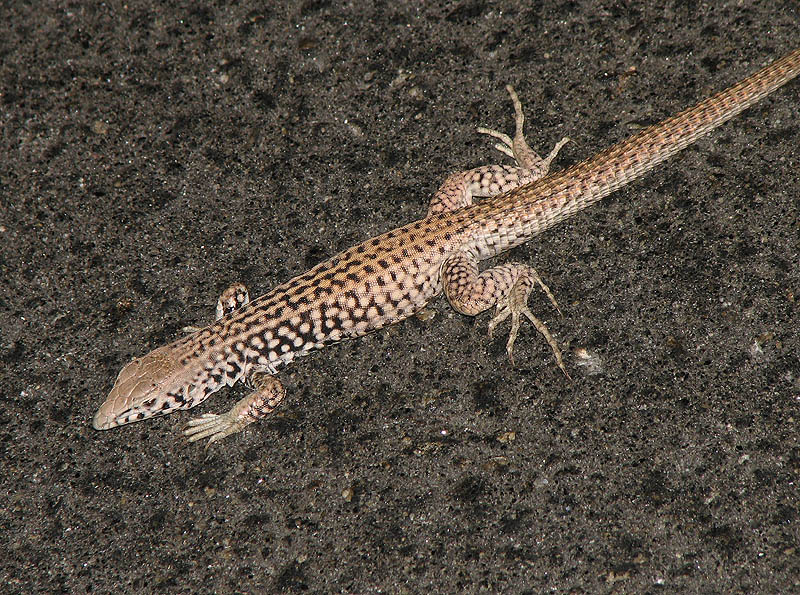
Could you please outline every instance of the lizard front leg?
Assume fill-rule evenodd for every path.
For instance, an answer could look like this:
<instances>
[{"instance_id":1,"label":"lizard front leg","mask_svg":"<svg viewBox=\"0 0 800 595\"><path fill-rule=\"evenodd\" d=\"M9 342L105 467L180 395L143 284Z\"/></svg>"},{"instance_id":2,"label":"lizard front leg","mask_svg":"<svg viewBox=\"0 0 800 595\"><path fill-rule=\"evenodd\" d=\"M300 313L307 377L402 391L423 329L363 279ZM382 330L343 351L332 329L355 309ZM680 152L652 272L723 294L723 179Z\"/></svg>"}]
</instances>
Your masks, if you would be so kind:
<instances>
[{"instance_id":1,"label":"lizard front leg","mask_svg":"<svg viewBox=\"0 0 800 595\"><path fill-rule=\"evenodd\" d=\"M250 300L247 288L243 283L234 283L222 292L217 303L215 321L243 306L248 304ZM186 326L181 329L188 333L193 333L201 330L201 327L191 326Z\"/></svg>"},{"instance_id":2,"label":"lizard front leg","mask_svg":"<svg viewBox=\"0 0 800 595\"><path fill-rule=\"evenodd\" d=\"M205 414L188 422L184 435L192 442L208 438L207 448L213 443L241 430L246 426L268 415L278 406L285 396L285 389L276 377L267 372L253 371L246 381L255 391L234 405L226 414ZM235 283L226 289L219 297L216 309L216 321L249 303L249 292L243 283Z\"/></svg>"},{"instance_id":3,"label":"lizard front leg","mask_svg":"<svg viewBox=\"0 0 800 595\"><path fill-rule=\"evenodd\" d=\"M243 283L234 283L225 290L219 297L216 309L216 321L239 308L248 304L250 300L247 288Z\"/></svg>"},{"instance_id":4,"label":"lizard front leg","mask_svg":"<svg viewBox=\"0 0 800 595\"><path fill-rule=\"evenodd\" d=\"M231 410L223 414L205 414L188 422L187 427L183 432L190 442L209 438L206 448L213 443L241 430L249 424L265 417L274 411L285 397L286 390L278 378L266 372L257 371L252 374L248 380L254 391L234 405Z\"/></svg>"}]
</instances>

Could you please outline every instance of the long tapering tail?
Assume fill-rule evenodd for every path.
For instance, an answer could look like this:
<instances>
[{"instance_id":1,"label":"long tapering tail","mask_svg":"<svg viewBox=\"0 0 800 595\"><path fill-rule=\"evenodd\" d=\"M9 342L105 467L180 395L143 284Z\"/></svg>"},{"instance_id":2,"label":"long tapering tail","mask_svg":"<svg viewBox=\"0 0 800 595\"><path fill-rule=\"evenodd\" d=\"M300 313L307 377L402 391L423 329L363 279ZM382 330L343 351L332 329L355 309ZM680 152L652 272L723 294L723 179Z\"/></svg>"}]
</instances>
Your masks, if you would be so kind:
<instances>
[{"instance_id":1,"label":"long tapering tail","mask_svg":"<svg viewBox=\"0 0 800 595\"><path fill-rule=\"evenodd\" d=\"M731 87L660 123L646 128L627 139L570 168L516 189L498 199L498 207L515 210L522 207L538 211L538 233L596 202L628 183L640 177L657 165L760 100L800 74L800 49L797 49ZM536 209L539 202L542 208Z\"/></svg>"}]
</instances>

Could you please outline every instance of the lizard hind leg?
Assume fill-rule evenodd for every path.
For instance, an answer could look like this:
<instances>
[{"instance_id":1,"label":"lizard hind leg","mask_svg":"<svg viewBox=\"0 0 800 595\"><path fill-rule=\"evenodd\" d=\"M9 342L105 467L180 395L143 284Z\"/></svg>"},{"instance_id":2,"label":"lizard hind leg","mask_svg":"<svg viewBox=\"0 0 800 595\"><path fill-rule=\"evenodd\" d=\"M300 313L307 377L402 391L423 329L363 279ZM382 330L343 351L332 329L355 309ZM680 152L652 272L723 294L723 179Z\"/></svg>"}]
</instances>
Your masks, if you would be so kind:
<instances>
[{"instance_id":1,"label":"lizard hind leg","mask_svg":"<svg viewBox=\"0 0 800 595\"><path fill-rule=\"evenodd\" d=\"M444 181L429 204L428 216L456 210L473 204L473 198L493 197L539 179L547 175L551 163L561 149L570 140L565 137L558 142L547 157L543 159L528 146L523 134L524 116L521 104L511 85L507 87L515 107L516 129L514 139L503 133L485 128L478 128L478 132L494 137L500 141L495 145L496 149L514 159L517 165L489 165L451 174Z\"/></svg>"},{"instance_id":2,"label":"lizard hind leg","mask_svg":"<svg viewBox=\"0 0 800 595\"><path fill-rule=\"evenodd\" d=\"M557 365L569 379L560 349L545 324L535 317L527 306L527 300L534 285L539 285L559 312L558 305L552 293L533 268L522 263L510 263L496 266L479 273L477 259L468 253L460 252L449 256L444 262L441 270L445 295L454 309L464 314L473 316L495 306L495 315L490 322L488 331L491 338L496 327L510 316L511 320L511 327L506 347L509 358L513 366L513 349L523 314L545 339L553 352Z\"/></svg>"},{"instance_id":3,"label":"lizard hind leg","mask_svg":"<svg viewBox=\"0 0 800 595\"><path fill-rule=\"evenodd\" d=\"M499 151L514 159L520 169L527 175L523 176L526 181L533 181L547 175L551 164L563 146L571 140L565 136L556 144L547 157L543 159L534 151L528 145L523 132L524 120L524 114L521 103L515 91L511 85L507 85L506 88L511 97L515 112L515 134L513 139L504 133L483 127L476 129L479 133L491 136L499 140L495 147Z\"/></svg>"},{"instance_id":4,"label":"lizard hind leg","mask_svg":"<svg viewBox=\"0 0 800 595\"><path fill-rule=\"evenodd\" d=\"M189 421L183 433L192 442L208 438L207 448L213 443L241 430L248 425L265 417L274 411L285 397L285 389L280 381L274 376L265 372L254 372L249 379L249 384L253 387L254 391L234 405L231 410L223 414L205 414Z\"/></svg>"},{"instance_id":5,"label":"lizard hind leg","mask_svg":"<svg viewBox=\"0 0 800 595\"><path fill-rule=\"evenodd\" d=\"M537 318L530 310L527 305L528 297L532 289L532 281L537 282L548 297L557 311L561 313L555 298L533 268L527 267L525 278L518 279L507 295L500 299L496 304L495 313L488 326L488 333L491 338L496 327L511 315L511 327L508 338L506 348L512 366L514 365L513 346L519 331L521 315L525 316L545 339L552 351L557 364L567 378L570 378L563 362L563 358L557 343L544 323Z\"/></svg>"}]
</instances>

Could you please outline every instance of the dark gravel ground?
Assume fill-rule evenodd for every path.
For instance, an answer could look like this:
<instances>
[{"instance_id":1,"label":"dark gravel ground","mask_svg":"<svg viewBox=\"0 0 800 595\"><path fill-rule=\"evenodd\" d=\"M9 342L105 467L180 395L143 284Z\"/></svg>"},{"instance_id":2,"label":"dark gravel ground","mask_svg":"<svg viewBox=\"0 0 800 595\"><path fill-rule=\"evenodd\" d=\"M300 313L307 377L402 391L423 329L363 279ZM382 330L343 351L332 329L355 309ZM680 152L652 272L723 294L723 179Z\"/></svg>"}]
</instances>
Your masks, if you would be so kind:
<instances>
[{"instance_id":1,"label":"dark gravel ground","mask_svg":"<svg viewBox=\"0 0 800 595\"><path fill-rule=\"evenodd\" d=\"M362 239L418 218L446 173L504 159L474 129L480 124L512 131L512 110L503 84L513 82L527 107L529 140L545 153L563 134L572 137L556 163L563 168L733 83L798 45L800 12L796 1L542 2L531 8L510 2L409 3L308 1L270 6L232 2L164 8L158 2L3 3L0 13L2 160L0 167L0 438L2 445L0 576L6 592L390 592L785 592L800 589L799 499L800 301L800 83L793 83L632 186L502 258L534 263L563 305L563 319L537 294L531 302L565 349L572 382L563 378L541 337L527 327L517 342L515 368L506 361L503 338L486 339L487 316L463 318L437 299L433 321L415 319L303 360L281 375L290 393L279 414L205 452L178 433L191 414L183 413L107 432L93 431L90 420L125 362L179 336L181 326L210 322L218 292L239 279L258 294ZM223 411L246 392L221 391L198 410ZM581 348L593 358L596 369L578 365Z\"/></svg>"}]
</instances>

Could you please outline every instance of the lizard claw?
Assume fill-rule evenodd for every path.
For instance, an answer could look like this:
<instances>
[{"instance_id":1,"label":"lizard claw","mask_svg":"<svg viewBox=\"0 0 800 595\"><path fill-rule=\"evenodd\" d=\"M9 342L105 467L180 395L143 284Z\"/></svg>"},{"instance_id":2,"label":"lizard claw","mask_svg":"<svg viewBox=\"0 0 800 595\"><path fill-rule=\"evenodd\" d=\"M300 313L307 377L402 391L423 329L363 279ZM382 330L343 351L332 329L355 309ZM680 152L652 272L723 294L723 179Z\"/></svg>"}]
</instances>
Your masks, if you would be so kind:
<instances>
[{"instance_id":1,"label":"lizard claw","mask_svg":"<svg viewBox=\"0 0 800 595\"><path fill-rule=\"evenodd\" d=\"M236 404L231 410L223 414L205 414L189 421L183 433L192 442L208 438L207 449L211 444L239 431L248 425L270 414L279 404L285 396L285 389L277 378L268 373L258 371L253 374L248 380L255 390Z\"/></svg>"},{"instance_id":2,"label":"lizard claw","mask_svg":"<svg viewBox=\"0 0 800 595\"><path fill-rule=\"evenodd\" d=\"M188 422L183 434L187 436L189 443L209 438L205 448L207 451L211 444L239 431L252 420L239 418L233 410L223 414L205 414Z\"/></svg>"},{"instance_id":3,"label":"lizard claw","mask_svg":"<svg viewBox=\"0 0 800 595\"><path fill-rule=\"evenodd\" d=\"M513 348L521 323L521 315L525 316L545 339L553 352L557 364L567 378L571 379L564 365L562 355L557 343L549 331L546 325L533 315L526 303L530 287L523 284L517 284L508 295L497 304L495 315L489 323L488 332L490 339L496 327L511 315L511 327L506 347L511 365L514 367ZM537 276L536 279L543 288L557 309L559 309L550 291Z\"/></svg>"},{"instance_id":4,"label":"lizard claw","mask_svg":"<svg viewBox=\"0 0 800 595\"><path fill-rule=\"evenodd\" d=\"M521 103L515 91L511 85L507 85L506 88L511 98L515 112L515 134L513 138L504 133L483 127L476 129L479 133L488 135L501 141L494 145L495 149L512 158L520 168L535 173L537 179L547 174L551 164L563 146L571 140L567 137L563 137L555 146L547 157L543 159L534 151L530 148L525 139L523 129L525 119Z\"/></svg>"}]
</instances>

